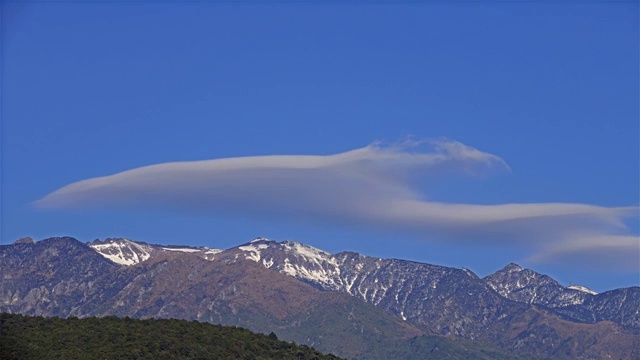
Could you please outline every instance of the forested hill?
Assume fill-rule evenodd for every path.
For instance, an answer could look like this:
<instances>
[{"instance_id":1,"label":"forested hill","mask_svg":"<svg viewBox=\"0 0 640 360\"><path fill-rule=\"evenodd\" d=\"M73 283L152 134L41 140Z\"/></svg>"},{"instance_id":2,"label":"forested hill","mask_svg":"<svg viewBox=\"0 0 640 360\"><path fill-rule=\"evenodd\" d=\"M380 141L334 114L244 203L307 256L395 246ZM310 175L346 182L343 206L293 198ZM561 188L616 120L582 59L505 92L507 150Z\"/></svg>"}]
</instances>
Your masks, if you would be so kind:
<instances>
[{"instance_id":1,"label":"forested hill","mask_svg":"<svg viewBox=\"0 0 640 360\"><path fill-rule=\"evenodd\" d=\"M256 334L241 328L215 325L191 321L168 319L152 319L142 320L109 316L102 318L51 318L35 317L2 313L0 317L0 360L24 359L292 359L296 360L327 359L340 359L332 355L325 355L307 346L279 341L275 335Z\"/></svg>"}]
</instances>

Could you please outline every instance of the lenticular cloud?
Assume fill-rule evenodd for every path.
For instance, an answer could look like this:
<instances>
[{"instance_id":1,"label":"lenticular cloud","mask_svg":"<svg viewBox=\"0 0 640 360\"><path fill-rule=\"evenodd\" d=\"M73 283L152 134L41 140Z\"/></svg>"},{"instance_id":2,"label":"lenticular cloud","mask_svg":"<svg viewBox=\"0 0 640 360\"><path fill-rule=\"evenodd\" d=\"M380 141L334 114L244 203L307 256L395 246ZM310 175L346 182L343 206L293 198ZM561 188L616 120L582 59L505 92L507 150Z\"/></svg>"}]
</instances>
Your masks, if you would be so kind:
<instances>
[{"instance_id":1,"label":"lenticular cloud","mask_svg":"<svg viewBox=\"0 0 640 360\"><path fill-rule=\"evenodd\" d=\"M411 233L425 239L464 243L479 242L524 246L533 250L532 260L546 261L572 254L613 253L619 265L633 269L638 269L638 238L627 233L622 219L638 212L634 207L603 207L584 204L554 203L483 205L443 203L425 200L422 191L413 185L414 179L455 172L475 174L485 171L509 170L507 164L499 157L447 139L386 146L377 143L347 152L327 156L283 155L215 159L202 161L165 163L133 169L109 176L89 179L70 184L34 202L38 208L156 207L203 213L249 216L290 220L310 220L326 224L337 223Z\"/></svg>"}]
</instances>

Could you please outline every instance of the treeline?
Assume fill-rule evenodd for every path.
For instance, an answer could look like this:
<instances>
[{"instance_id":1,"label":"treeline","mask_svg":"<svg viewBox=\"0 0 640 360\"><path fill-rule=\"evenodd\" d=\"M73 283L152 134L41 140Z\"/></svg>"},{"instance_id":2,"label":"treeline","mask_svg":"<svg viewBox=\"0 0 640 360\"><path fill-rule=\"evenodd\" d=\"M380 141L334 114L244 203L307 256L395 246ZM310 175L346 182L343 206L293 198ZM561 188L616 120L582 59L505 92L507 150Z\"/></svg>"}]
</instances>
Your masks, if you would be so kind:
<instances>
[{"instance_id":1,"label":"treeline","mask_svg":"<svg viewBox=\"0 0 640 360\"><path fill-rule=\"evenodd\" d=\"M280 341L273 333L269 335L257 334L241 328L215 325L193 321L170 319L151 319L143 320L128 318L119 318L111 316L102 318L45 318L2 313L0 317L0 359L6 360L21 359L198 359L279 359L305 360L340 359L332 355L325 355L308 346Z\"/></svg>"}]
</instances>

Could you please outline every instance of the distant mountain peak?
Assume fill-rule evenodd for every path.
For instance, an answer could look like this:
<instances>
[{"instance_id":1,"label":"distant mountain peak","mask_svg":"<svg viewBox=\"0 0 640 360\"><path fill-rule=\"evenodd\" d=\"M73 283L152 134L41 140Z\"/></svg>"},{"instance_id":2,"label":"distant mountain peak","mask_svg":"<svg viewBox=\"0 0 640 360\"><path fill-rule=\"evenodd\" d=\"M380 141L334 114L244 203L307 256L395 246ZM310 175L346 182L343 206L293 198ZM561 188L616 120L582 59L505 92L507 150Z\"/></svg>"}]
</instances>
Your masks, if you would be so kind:
<instances>
[{"instance_id":1,"label":"distant mountain peak","mask_svg":"<svg viewBox=\"0 0 640 360\"><path fill-rule=\"evenodd\" d=\"M275 242L275 241L269 239L264 237L257 237L250 241L250 243L266 242L266 243Z\"/></svg>"},{"instance_id":2,"label":"distant mountain peak","mask_svg":"<svg viewBox=\"0 0 640 360\"><path fill-rule=\"evenodd\" d=\"M596 294L589 289L582 287L587 290L584 290L572 287L565 287L549 276L541 274L529 269L525 269L514 263L510 263L502 269L484 278L484 280L490 287L501 295L512 300L524 303L542 305L552 308L574 305L583 304L587 297Z\"/></svg>"},{"instance_id":3,"label":"distant mountain peak","mask_svg":"<svg viewBox=\"0 0 640 360\"><path fill-rule=\"evenodd\" d=\"M523 268L519 265L515 263L510 263L507 265L502 269L498 272L509 272L509 273L513 272L517 272L525 270L524 268Z\"/></svg>"}]
</instances>

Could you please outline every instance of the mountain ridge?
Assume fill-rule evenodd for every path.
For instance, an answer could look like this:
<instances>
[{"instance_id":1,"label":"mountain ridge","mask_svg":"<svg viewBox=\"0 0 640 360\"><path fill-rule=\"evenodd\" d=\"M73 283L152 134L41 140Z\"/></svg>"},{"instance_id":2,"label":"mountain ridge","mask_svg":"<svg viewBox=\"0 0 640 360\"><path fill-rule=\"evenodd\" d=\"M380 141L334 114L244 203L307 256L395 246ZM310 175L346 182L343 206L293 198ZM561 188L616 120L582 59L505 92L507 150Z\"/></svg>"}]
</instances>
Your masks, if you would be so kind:
<instances>
[{"instance_id":1,"label":"mountain ridge","mask_svg":"<svg viewBox=\"0 0 640 360\"><path fill-rule=\"evenodd\" d=\"M85 243L88 245L94 247L94 244L99 244L114 241L123 240L139 244L152 246L167 251L191 250L186 252L210 251L212 256L204 258L212 259L213 255L221 252L262 242L277 244L296 244L316 250L331 256L355 254L370 257L354 251L341 251L334 254L318 248L299 242L290 240L280 241L272 240L265 237L257 237L248 242L225 249L212 248L205 246L175 245L166 245L156 244L125 238L106 238L105 240L95 239L94 241ZM446 265L430 264L419 261L411 260L407 260L399 258L383 258L387 260L396 260L410 263L423 264L427 264L433 266L440 266L446 268L450 268L464 270L471 272L478 277L480 277L471 270L463 267L459 268L451 267ZM567 286L561 285L563 288L583 292L592 295L597 295L598 293L583 285L572 284ZM512 262L497 270L493 273L482 277L486 278L511 267L532 271L532 270L524 268L516 263ZM626 287L606 290L602 292L635 287L634 285ZM34 240L30 238L23 238L16 241L17 242L24 239ZM104 257L104 253L97 251L101 253Z\"/></svg>"},{"instance_id":2,"label":"mountain ridge","mask_svg":"<svg viewBox=\"0 0 640 360\"><path fill-rule=\"evenodd\" d=\"M263 237L257 237L250 241L224 250L201 246L197 247L181 245L161 245L135 241L125 238L109 238L102 241L97 239L86 244L110 261L120 265L132 265L145 261L152 256L169 256L173 253L189 253L207 260L224 258L228 261L232 253L234 262L241 257L259 263L265 267L293 277L322 290L335 291L342 291L376 305L386 302L386 310L407 321L406 311L397 298L386 300L380 294L388 290L388 287L368 283L357 275L365 265L362 261L375 263L367 265L367 271L379 270L384 262L385 268L394 264L402 264L416 268L427 268L429 272L463 273L473 278L480 279L502 297L516 302L536 305L551 309L554 314L569 320L588 323L611 320L635 334L640 334L640 316L634 310L640 307L637 302L630 301L640 295L640 287L630 287L611 290L596 294L562 285L550 277L522 267L512 262L493 273L482 278L466 268L455 268L399 259L387 259L370 257L353 251L346 251L333 254L315 247L294 241L276 241ZM132 256L123 256L113 260L112 247L105 251L99 247L104 244L126 246ZM603 303L617 303L617 309L605 309ZM624 309L623 313L630 314L625 317L620 315L620 309ZM449 335L448 330L444 329L442 334ZM538 298L538 292L544 295ZM504 288L511 285L513 289ZM355 261L356 265L348 266ZM399 293L394 296L402 297Z\"/></svg>"},{"instance_id":3,"label":"mountain ridge","mask_svg":"<svg viewBox=\"0 0 640 360\"><path fill-rule=\"evenodd\" d=\"M321 350L330 351L345 338L353 337L356 328L373 331L365 337L385 342L375 323L353 325L366 318L387 321L385 327L412 328L402 342L415 338L418 345L427 341L420 333L430 334L488 342L507 350L542 357L588 358L595 356L632 353L630 345L636 341L638 299L635 288L625 288L594 295L572 289L565 290L553 279L512 264L485 278L480 278L470 270L392 259L374 258L351 252L330 253L298 242L278 242L261 238L212 254L205 254L210 248L143 244L126 239L112 239L84 244L72 238L51 238L32 244L25 243L1 246L3 282L0 289L0 310L20 313L72 316L112 315L142 317L174 317L249 327L255 331L277 330L294 341L318 345ZM543 292L547 290L577 292L587 300L567 305L532 303L529 289ZM342 347L343 355L356 357L372 345L357 337ZM331 331L321 336L311 323L332 323ZM343 334L336 338L331 336L337 331L332 324L343 324ZM350 306L368 315L350 318ZM552 294L533 299L555 299ZM322 313L334 315L330 319L321 317ZM123 254L122 258L110 259L115 254ZM495 288L511 290L500 293ZM118 253L104 250L118 249ZM300 339L298 333L307 334ZM272 291L282 285L282 290Z\"/></svg>"},{"instance_id":4,"label":"mountain ridge","mask_svg":"<svg viewBox=\"0 0 640 360\"><path fill-rule=\"evenodd\" d=\"M279 338L306 344L354 359L374 359L397 358L396 353L407 359L420 359L420 354L407 353L412 345L421 348L437 342L442 349L442 356L460 352L474 358L490 359L472 346L461 347L454 341L433 335L404 322L378 308L345 294L321 291L284 274L278 274L251 261L210 261L188 253L162 253L137 264L128 266L113 263L86 245L72 238L55 238L41 241L37 246L27 244L0 246L0 274L4 275L0 287L0 312L18 313L27 315L66 316L85 317L115 315L120 317L151 318L177 318L244 327L256 332L275 332ZM514 359L499 349L486 346L480 347L503 359ZM28 271L35 262L53 270L52 274ZM76 268L79 263L78 254L88 257L89 267ZM68 293L59 290L62 283L84 291ZM28 247L32 250L24 256L23 250ZM23 269L19 272L10 272L11 268ZM68 280L70 271L76 275ZM90 281L81 281L83 275ZM70 263L72 268L64 270Z\"/></svg>"}]
</instances>

